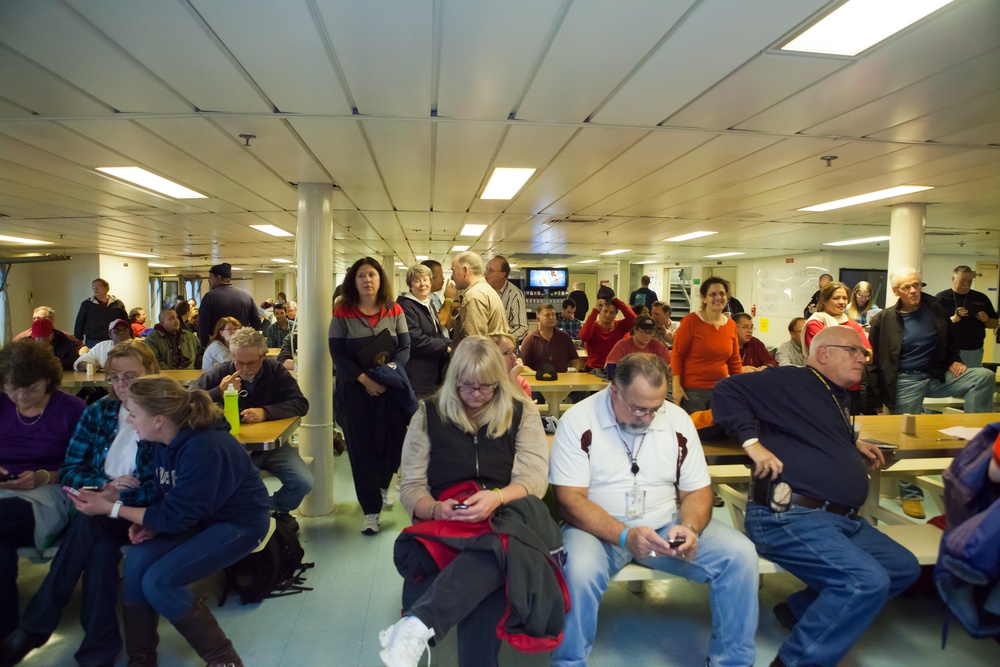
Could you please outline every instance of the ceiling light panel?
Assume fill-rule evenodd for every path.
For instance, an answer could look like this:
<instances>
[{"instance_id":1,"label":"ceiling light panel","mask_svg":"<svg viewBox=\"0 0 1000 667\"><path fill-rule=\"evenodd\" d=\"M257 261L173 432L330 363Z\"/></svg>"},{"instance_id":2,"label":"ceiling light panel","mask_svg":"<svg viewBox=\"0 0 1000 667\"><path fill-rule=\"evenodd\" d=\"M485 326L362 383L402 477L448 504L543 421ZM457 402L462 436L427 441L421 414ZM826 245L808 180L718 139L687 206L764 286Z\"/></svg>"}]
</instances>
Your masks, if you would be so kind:
<instances>
[{"instance_id":1,"label":"ceiling light panel","mask_svg":"<svg viewBox=\"0 0 1000 667\"><path fill-rule=\"evenodd\" d=\"M491 199L506 200L512 199L520 190L536 170L532 168L505 168L497 167L494 171L480 199L487 200Z\"/></svg>"},{"instance_id":2,"label":"ceiling light panel","mask_svg":"<svg viewBox=\"0 0 1000 667\"><path fill-rule=\"evenodd\" d=\"M466 223L458 234L462 236L479 237L486 229L488 225L482 224L478 224Z\"/></svg>"},{"instance_id":3,"label":"ceiling light panel","mask_svg":"<svg viewBox=\"0 0 1000 667\"><path fill-rule=\"evenodd\" d=\"M698 231L687 234L669 238L662 240L665 242L681 242L717 234L717 232L711 231Z\"/></svg>"},{"instance_id":4,"label":"ceiling light panel","mask_svg":"<svg viewBox=\"0 0 1000 667\"><path fill-rule=\"evenodd\" d=\"M810 212L822 212L871 202L933 189L933 186L898 186L896 187L868 193L804 208L798 209L799 211Z\"/></svg>"},{"instance_id":5,"label":"ceiling light panel","mask_svg":"<svg viewBox=\"0 0 1000 667\"><path fill-rule=\"evenodd\" d=\"M139 186L145 189L174 198L181 199L208 198L202 194L138 167L132 166L128 167L97 167L98 171Z\"/></svg>"},{"instance_id":6,"label":"ceiling light panel","mask_svg":"<svg viewBox=\"0 0 1000 667\"><path fill-rule=\"evenodd\" d=\"M617 250L612 250L600 253L599 254L603 256L609 256L621 254L631 252L631 249L615 249Z\"/></svg>"},{"instance_id":7,"label":"ceiling light panel","mask_svg":"<svg viewBox=\"0 0 1000 667\"><path fill-rule=\"evenodd\" d=\"M725 252L727 253L722 253L704 256L704 258L721 258L737 256L746 254L743 252Z\"/></svg>"},{"instance_id":8,"label":"ceiling light panel","mask_svg":"<svg viewBox=\"0 0 1000 667\"><path fill-rule=\"evenodd\" d=\"M52 245L53 242L10 236L0 235L0 243L7 243L29 245Z\"/></svg>"},{"instance_id":9,"label":"ceiling light panel","mask_svg":"<svg viewBox=\"0 0 1000 667\"><path fill-rule=\"evenodd\" d=\"M294 263L290 260L285 259L281 258L271 258L271 261L278 263L285 264L291 264Z\"/></svg>"},{"instance_id":10,"label":"ceiling light panel","mask_svg":"<svg viewBox=\"0 0 1000 667\"><path fill-rule=\"evenodd\" d=\"M829 246L845 246L879 242L891 240L889 236L879 236L875 237L871 237L858 239L838 241L834 242L826 243L822 245Z\"/></svg>"},{"instance_id":11,"label":"ceiling light panel","mask_svg":"<svg viewBox=\"0 0 1000 667\"><path fill-rule=\"evenodd\" d=\"M276 237L293 237L293 234L273 225L267 224L261 224L259 225L250 225L250 227L254 229Z\"/></svg>"}]
</instances>

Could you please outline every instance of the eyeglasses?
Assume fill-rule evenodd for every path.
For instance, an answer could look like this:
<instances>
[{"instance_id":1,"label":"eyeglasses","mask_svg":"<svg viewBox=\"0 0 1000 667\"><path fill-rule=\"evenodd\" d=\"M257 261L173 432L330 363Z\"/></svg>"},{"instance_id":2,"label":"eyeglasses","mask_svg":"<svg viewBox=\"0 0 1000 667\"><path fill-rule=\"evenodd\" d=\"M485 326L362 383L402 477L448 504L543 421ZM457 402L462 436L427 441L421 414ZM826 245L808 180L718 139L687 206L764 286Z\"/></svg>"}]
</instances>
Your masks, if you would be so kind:
<instances>
[{"instance_id":1,"label":"eyeglasses","mask_svg":"<svg viewBox=\"0 0 1000 667\"><path fill-rule=\"evenodd\" d=\"M130 383L137 379L142 374L133 372L119 374L115 373L106 373L105 378L109 383L114 383L123 382Z\"/></svg>"},{"instance_id":2,"label":"eyeglasses","mask_svg":"<svg viewBox=\"0 0 1000 667\"><path fill-rule=\"evenodd\" d=\"M744 331L754 331L754 326L752 325L740 325L739 324L738 329Z\"/></svg>"},{"instance_id":3,"label":"eyeglasses","mask_svg":"<svg viewBox=\"0 0 1000 667\"><path fill-rule=\"evenodd\" d=\"M619 398L633 416L640 417L645 417L653 415L661 409L663 405L663 403L654 408L638 408L631 405L625 400L622 392L618 387L614 387L617 389L617 394Z\"/></svg>"},{"instance_id":4,"label":"eyeglasses","mask_svg":"<svg viewBox=\"0 0 1000 667\"><path fill-rule=\"evenodd\" d=\"M462 384L458 385L460 392L467 394L473 394L477 392L484 396L493 394L498 385L495 384L481 385Z\"/></svg>"},{"instance_id":5,"label":"eyeglasses","mask_svg":"<svg viewBox=\"0 0 1000 667\"><path fill-rule=\"evenodd\" d=\"M913 290L917 291L921 290L921 283L908 283L910 284L900 285L896 289L902 292L908 292Z\"/></svg>"},{"instance_id":6,"label":"eyeglasses","mask_svg":"<svg viewBox=\"0 0 1000 667\"><path fill-rule=\"evenodd\" d=\"M848 351L849 355L856 357L867 357L867 350L862 347L854 345L840 345L828 344L824 347L831 347L843 349Z\"/></svg>"}]
</instances>

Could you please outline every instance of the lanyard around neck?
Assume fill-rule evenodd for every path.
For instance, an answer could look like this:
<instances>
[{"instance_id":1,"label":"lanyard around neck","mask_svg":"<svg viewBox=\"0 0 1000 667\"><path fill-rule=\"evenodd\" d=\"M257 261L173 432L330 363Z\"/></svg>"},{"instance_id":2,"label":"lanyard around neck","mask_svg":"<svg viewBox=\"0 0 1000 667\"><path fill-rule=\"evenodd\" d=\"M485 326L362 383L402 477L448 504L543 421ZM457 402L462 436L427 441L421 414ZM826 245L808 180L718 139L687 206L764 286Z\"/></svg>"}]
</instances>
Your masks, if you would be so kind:
<instances>
[{"instance_id":1,"label":"lanyard around neck","mask_svg":"<svg viewBox=\"0 0 1000 667\"><path fill-rule=\"evenodd\" d=\"M855 425L855 415L848 416L850 410L842 406L836 395L823 375L810 365L809 368L823 384L829 392L832 399L837 407L838 412L844 421L849 431L849 436L852 442L854 441Z\"/></svg>"}]
</instances>

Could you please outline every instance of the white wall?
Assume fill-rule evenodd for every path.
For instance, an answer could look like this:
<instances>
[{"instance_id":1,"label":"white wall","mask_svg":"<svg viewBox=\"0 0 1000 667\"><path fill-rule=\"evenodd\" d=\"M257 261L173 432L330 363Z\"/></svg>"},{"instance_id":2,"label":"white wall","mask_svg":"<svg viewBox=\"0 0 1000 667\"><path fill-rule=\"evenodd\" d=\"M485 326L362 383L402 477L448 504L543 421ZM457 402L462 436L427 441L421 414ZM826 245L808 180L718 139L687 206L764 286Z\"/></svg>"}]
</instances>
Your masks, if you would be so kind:
<instances>
[{"instance_id":1,"label":"white wall","mask_svg":"<svg viewBox=\"0 0 1000 667\"><path fill-rule=\"evenodd\" d=\"M99 255L99 276L109 282L111 293L124 303L127 311L135 307L142 307L149 315L149 277L148 260L144 259L105 255ZM90 281L87 286L90 293Z\"/></svg>"}]
</instances>

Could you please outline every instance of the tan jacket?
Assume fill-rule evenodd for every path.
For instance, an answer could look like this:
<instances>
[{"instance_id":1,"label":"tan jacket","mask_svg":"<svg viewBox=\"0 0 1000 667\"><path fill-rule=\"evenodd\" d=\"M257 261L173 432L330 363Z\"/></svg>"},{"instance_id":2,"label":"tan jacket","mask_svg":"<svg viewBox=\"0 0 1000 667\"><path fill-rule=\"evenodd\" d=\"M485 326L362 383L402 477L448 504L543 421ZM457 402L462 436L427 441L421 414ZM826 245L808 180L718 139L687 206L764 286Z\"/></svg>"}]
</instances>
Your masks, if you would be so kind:
<instances>
[{"instance_id":1,"label":"tan jacket","mask_svg":"<svg viewBox=\"0 0 1000 667\"><path fill-rule=\"evenodd\" d=\"M485 335L498 332L508 332L509 328L506 313L501 300L496 291L488 284L483 277L466 289L463 295L458 320L456 321L453 339L456 346L465 336L480 335Z\"/></svg>"}]
</instances>

